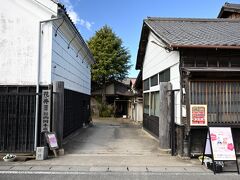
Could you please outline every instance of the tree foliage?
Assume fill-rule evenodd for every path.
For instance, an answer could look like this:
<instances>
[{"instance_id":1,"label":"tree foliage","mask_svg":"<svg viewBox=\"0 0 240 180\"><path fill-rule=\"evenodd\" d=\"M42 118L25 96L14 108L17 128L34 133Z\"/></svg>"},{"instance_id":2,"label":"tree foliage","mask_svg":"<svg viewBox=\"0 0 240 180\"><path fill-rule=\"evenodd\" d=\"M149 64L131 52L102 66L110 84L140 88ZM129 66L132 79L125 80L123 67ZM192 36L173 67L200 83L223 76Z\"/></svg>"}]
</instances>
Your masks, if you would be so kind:
<instances>
[{"instance_id":1,"label":"tree foliage","mask_svg":"<svg viewBox=\"0 0 240 180\"><path fill-rule=\"evenodd\" d=\"M122 45L122 41L112 30L109 26L105 25L101 29L97 31L93 37L92 36L88 42L87 42L96 62L92 67L92 81L93 81L101 88L105 88L106 84L115 80L123 80L128 75L128 71L131 66L129 63L130 57L130 55L127 49Z\"/></svg>"}]
</instances>

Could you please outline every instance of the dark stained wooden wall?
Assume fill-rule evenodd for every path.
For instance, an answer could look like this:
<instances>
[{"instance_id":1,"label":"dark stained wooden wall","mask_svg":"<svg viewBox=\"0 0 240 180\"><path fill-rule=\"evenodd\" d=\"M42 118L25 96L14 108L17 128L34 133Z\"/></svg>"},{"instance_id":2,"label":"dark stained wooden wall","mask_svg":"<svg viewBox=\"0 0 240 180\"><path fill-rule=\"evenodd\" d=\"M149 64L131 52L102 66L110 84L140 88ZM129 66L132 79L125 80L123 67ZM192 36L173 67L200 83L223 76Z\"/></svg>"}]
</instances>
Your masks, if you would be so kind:
<instances>
[{"instance_id":1,"label":"dark stained wooden wall","mask_svg":"<svg viewBox=\"0 0 240 180\"><path fill-rule=\"evenodd\" d=\"M224 67L228 68L235 67L240 67L240 50L233 50L215 49L184 49L180 51L181 53L181 67L209 67L207 68L216 67Z\"/></svg>"},{"instance_id":2,"label":"dark stained wooden wall","mask_svg":"<svg viewBox=\"0 0 240 180\"><path fill-rule=\"evenodd\" d=\"M184 87L186 91L186 95L182 97L182 104L186 105L187 109L190 109L190 105L191 101L189 94L191 94L191 89L190 85L192 81L206 82L223 83L231 82L236 84L239 80L239 86L240 84L240 50L214 49L180 49L180 63L181 83L182 87ZM183 121L184 125L184 137L189 136L190 142L190 149L191 153L202 153L203 143L203 138L205 140L206 128L193 128L189 126L190 120L190 113L191 112L187 111L187 117L185 121ZM240 124L235 122L230 122L229 120L226 124L223 120L222 122L215 122L215 124L218 123L218 126L229 126L233 127L233 137L236 141L237 152L240 153L240 146L239 133ZM236 120L239 122L240 120Z\"/></svg>"}]
</instances>

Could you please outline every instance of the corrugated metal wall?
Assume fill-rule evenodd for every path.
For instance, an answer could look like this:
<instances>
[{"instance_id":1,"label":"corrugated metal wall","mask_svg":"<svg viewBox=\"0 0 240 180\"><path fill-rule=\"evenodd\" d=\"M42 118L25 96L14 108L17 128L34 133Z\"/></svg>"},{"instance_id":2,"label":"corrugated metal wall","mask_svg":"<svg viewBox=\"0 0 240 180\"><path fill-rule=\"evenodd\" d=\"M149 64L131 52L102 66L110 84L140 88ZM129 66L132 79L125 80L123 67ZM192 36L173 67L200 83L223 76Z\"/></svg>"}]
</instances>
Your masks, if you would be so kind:
<instances>
[{"instance_id":1,"label":"corrugated metal wall","mask_svg":"<svg viewBox=\"0 0 240 180\"><path fill-rule=\"evenodd\" d=\"M240 124L240 81L190 81L190 104L207 104L208 106L208 123L223 123Z\"/></svg>"}]
</instances>

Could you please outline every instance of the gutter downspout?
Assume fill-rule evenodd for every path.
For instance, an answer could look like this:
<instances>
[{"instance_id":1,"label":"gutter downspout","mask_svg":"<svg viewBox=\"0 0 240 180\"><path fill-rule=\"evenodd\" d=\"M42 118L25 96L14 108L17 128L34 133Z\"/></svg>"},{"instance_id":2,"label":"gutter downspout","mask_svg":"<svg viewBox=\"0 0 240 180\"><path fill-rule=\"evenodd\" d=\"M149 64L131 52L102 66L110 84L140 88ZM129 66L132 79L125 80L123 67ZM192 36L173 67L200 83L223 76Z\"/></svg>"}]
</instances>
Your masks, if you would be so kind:
<instances>
[{"instance_id":1,"label":"gutter downspout","mask_svg":"<svg viewBox=\"0 0 240 180\"><path fill-rule=\"evenodd\" d=\"M39 34L38 41L38 53L37 70L37 74L36 91L36 102L35 106L36 110L35 119L35 134L34 145L34 149L36 152L37 142L38 125L38 121L39 107L39 86L40 74L40 70L41 54L41 47L42 43L41 38L42 24L45 23L55 21L63 18L61 17L57 17L55 18L54 18L42 21L39 22L39 32L38 36Z\"/></svg>"}]
</instances>

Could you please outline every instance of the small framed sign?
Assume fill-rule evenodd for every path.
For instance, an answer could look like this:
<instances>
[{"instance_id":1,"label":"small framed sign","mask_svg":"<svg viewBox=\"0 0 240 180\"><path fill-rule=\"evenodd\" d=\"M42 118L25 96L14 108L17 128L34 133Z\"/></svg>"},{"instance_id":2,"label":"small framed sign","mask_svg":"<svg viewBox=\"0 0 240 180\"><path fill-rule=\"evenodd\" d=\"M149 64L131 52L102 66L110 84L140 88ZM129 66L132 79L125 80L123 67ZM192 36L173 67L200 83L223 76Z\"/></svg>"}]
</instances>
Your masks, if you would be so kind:
<instances>
[{"instance_id":1,"label":"small framed sign","mask_svg":"<svg viewBox=\"0 0 240 180\"><path fill-rule=\"evenodd\" d=\"M52 151L53 150L60 148L58 146L56 135L54 132L48 132L50 133L45 133L47 141L49 145L49 147Z\"/></svg>"},{"instance_id":2,"label":"small framed sign","mask_svg":"<svg viewBox=\"0 0 240 180\"><path fill-rule=\"evenodd\" d=\"M190 125L193 126L207 126L208 122L207 124L207 105L195 104L194 105L190 105Z\"/></svg>"}]
</instances>

